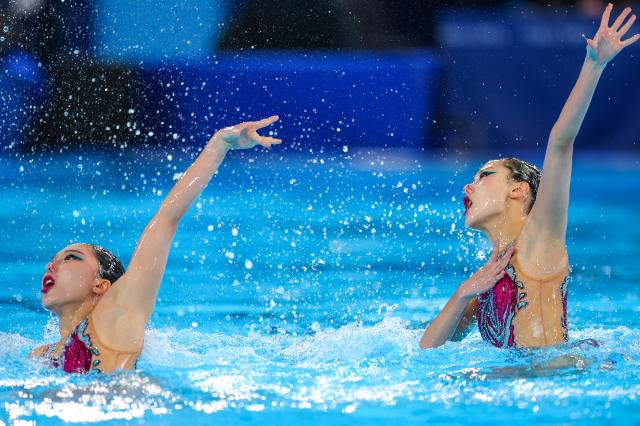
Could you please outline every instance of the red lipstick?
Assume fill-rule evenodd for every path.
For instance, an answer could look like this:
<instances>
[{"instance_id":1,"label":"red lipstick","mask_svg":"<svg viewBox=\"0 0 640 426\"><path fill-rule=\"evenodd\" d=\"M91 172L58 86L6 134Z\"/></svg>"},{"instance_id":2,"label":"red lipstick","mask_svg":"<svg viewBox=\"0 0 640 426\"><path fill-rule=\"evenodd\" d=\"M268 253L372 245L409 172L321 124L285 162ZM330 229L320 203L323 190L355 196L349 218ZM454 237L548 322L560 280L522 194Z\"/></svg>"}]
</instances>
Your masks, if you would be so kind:
<instances>
[{"instance_id":1,"label":"red lipstick","mask_svg":"<svg viewBox=\"0 0 640 426\"><path fill-rule=\"evenodd\" d=\"M45 274L45 275L42 280L42 293L47 293L55 284L55 280L51 274Z\"/></svg>"}]
</instances>

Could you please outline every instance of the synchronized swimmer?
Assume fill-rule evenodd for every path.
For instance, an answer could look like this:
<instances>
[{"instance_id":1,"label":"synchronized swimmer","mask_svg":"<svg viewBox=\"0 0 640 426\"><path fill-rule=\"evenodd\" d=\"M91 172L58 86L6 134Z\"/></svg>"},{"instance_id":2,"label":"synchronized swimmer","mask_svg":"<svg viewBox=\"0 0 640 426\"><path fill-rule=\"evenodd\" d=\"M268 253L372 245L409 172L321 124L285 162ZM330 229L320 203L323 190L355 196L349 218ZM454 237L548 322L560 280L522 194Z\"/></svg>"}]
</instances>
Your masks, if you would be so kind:
<instances>
[{"instance_id":1,"label":"synchronized swimmer","mask_svg":"<svg viewBox=\"0 0 640 426\"><path fill-rule=\"evenodd\" d=\"M599 29L593 38L587 40L587 54L577 81L550 133L542 171L530 163L514 158L489 161L479 169L472 182L464 186L465 226L483 232L492 243L493 252L486 264L461 284L437 317L429 324L420 341L421 348L435 348L450 340L461 340L469 331L475 320L483 339L498 347L543 347L568 341L567 300L567 281L569 270L566 236L573 144L586 114L599 79L607 64L624 48L640 39L640 34L622 41L636 18L635 14L625 21L632 9L627 7L610 26L610 15L613 7L610 2L604 11Z\"/></svg>"},{"instance_id":2,"label":"synchronized swimmer","mask_svg":"<svg viewBox=\"0 0 640 426\"><path fill-rule=\"evenodd\" d=\"M625 47L638 40L640 35L622 40L636 18L627 7L610 27L609 23L612 7L610 3L604 12L601 24L595 36L587 41L587 55L577 82L551 132L542 171L527 162L514 158L492 160L480 168L472 183L464 186L465 226L485 233L495 248L487 264L462 283L438 316L430 324L419 342L422 348L438 347L449 340L459 340L467 333L475 318L483 338L498 347L541 347L568 341L566 280L569 272L566 235L573 143L586 113L598 81L607 63ZM268 147L281 143L280 139L258 135L257 131L276 122L279 117L274 116L257 122L246 122L216 132L195 161L177 182L143 232L126 271L121 262L108 250L91 244L73 244L58 252L48 264L42 282L42 305L59 317L60 341L35 348L30 355L67 372L84 373L134 369L142 349L144 332L154 308L172 241L180 221L191 205L204 189L230 150L251 148L257 145Z\"/></svg>"},{"instance_id":3,"label":"synchronized swimmer","mask_svg":"<svg viewBox=\"0 0 640 426\"><path fill-rule=\"evenodd\" d=\"M166 265L170 247L180 221L194 201L204 189L231 149L247 149L259 145L269 148L273 145L281 143L280 139L258 135L257 131L278 121L277 115L257 122L246 122L216 132L197 158L170 191L140 237L126 272L121 262L109 250L90 244L73 244L58 252L46 266L46 272L42 280L42 305L59 317L60 338L58 342L41 346L32 351L31 356L40 358L68 372L86 373L90 371L109 372L134 369L143 345L144 331L153 311Z\"/></svg>"}]
</instances>

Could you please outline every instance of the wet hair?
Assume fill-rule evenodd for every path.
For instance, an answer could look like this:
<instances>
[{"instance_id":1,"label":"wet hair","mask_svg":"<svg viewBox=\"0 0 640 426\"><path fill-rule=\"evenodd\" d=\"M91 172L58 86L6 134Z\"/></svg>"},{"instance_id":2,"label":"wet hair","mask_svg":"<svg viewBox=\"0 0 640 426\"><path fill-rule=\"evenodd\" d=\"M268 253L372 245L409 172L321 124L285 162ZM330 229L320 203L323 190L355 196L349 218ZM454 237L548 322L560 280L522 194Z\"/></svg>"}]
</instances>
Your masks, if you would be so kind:
<instances>
[{"instance_id":1,"label":"wet hair","mask_svg":"<svg viewBox=\"0 0 640 426\"><path fill-rule=\"evenodd\" d=\"M113 284L125 273L125 269L121 261L110 251L100 246L92 244L86 244L86 246L90 247L94 253L99 265L98 275L101 278L109 280Z\"/></svg>"},{"instance_id":2,"label":"wet hair","mask_svg":"<svg viewBox=\"0 0 640 426\"><path fill-rule=\"evenodd\" d=\"M535 202L540 181L541 175L541 170L533 164L514 157L510 157L497 160L510 170L509 178L517 182L527 182L530 189L530 199L527 208L527 214L530 212Z\"/></svg>"}]
</instances>

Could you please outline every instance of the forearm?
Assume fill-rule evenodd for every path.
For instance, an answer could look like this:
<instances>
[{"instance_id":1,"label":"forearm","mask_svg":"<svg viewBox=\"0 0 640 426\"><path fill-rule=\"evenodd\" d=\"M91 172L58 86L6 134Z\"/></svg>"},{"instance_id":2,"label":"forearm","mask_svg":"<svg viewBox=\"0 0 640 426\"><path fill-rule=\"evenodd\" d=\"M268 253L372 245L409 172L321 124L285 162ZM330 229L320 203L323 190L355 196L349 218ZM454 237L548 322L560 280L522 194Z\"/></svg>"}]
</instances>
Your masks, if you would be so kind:
<instances>
[{"instance_id":1,"label":"forearm","mask_svg":"<svg viewBox=\"0 0 640 426\"><path fill-rule=\"evenodd\" d=\"M451 338L455 332L464 314L466 308L470 301L468 298L462 296L457 290L442 310L434 320L429 325L425 331L420 341L420 347L424 349L437 347L443 344Z\"/></svg>"},{"instance_id":2,"label":"forearm","mask_svg":"<svg viewBox=\"0 0 640 426\"><path fill-rule=\"evenodd\" d=\"M201 193L217 170L224 159L229 149L228 145L214 135L191 166L184 173L166 197L156 215L156 217L175 222L177 222L182 218L193 202Z\"/></svg>"},{"instance_id":3,"label":"forearm","mask_svg":"<svg viewBox=\"0 0 640 426\"><path fill-rule=\"evenodd\" d=\"M564 146L571 144L577 135L590 104L598 82L605 66L586 57L577 81L566 102L551 132L549 143Z\"/></svg>"}]
</instances>

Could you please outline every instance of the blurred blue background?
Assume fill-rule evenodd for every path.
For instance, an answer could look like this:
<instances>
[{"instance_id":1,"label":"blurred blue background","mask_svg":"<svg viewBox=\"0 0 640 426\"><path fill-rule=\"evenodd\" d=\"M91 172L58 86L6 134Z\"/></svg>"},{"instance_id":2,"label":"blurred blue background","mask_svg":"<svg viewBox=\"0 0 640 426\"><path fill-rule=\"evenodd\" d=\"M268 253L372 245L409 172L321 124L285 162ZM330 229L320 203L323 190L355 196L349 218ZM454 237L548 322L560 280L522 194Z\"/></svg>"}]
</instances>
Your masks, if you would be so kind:
<instances>
[{"instance_id":1,"label":"blurred blue background","mask_svg":"<svg viewBox=\"0 0 640 426\"><path fill-rule=\"evenodd\" d=\"M278 134L300 151L316 146L341 149L346 145L468 150L527 149L542 146L578 74L585 51L585 38L594 35L604 3L598 0L558 1L396 1L314 0L310 1L272 0L166 2L110 0L12 0L0 6L0 96L5 106L0 114L0 135L5 152L95 145L119 147L127 144L201 146L218 127L277 113L283 118ZM608 66L580 136L579 145L610 149L638 149L639 121L630 118L640 105L637 74L639 46L633 46Z\"/></svg>"}]
</instances>

